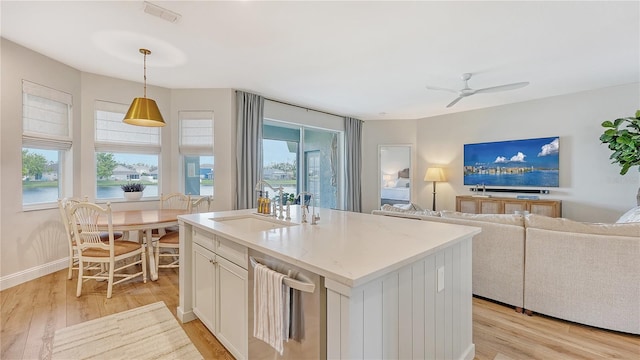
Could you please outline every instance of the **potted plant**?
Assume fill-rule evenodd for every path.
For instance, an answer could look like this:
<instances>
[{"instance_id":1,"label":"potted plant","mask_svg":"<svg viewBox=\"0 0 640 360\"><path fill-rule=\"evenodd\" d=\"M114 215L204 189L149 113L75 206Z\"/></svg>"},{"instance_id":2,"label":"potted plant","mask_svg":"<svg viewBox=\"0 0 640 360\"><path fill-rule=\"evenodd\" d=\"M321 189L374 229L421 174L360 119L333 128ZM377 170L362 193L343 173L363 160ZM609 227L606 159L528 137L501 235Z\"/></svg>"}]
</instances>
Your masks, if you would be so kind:
<instances>
[{"instance_id":1,"label":"potted plant","mask_svg":"<svg viewBox=\"0 0 640 360\"><path fill-rule=\"evenodd\" d=\"M140 200L143 194L143 190L147 187L143 184L135 182L129 182L121 185L121 189L123 190L125 199L130 200Z\"/></svg>"},{"instance_id":2,"label":"potted plant","mask_svg":"<svg viewBox=\"0 0 640 360\"><path fill-rule=\"evenodd\" d=\"M610 157L613 160L612 163L618 163L621 167L620 174L625 175L631 167L640 165L640 110L637 110L634 117L619 118L613 121L605 121L601 124L606 130L600 137L601 143L608 144L608 148L613 151ZM637 204L640 205L640 187L637 197Z\"/></svg>"}]
</instances>

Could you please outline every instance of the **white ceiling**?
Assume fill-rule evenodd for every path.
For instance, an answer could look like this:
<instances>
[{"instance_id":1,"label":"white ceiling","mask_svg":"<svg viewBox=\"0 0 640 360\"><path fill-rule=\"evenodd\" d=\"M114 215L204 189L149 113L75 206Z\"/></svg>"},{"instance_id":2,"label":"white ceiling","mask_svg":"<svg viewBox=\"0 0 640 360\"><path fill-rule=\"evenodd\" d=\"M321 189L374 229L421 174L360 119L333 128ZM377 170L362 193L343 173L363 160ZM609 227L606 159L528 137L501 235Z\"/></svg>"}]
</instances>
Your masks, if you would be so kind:
<instances>
[{"instance_id":1,"label":"white ceiling","mask_svg":"<svg viewBox=\"0 0 640 360\"><path fill-rule=\"evenodd\" d=\"M148 84L170 88L233 88L257 93L269 98L329 112L364 119L412 119L493 106L640 81L640 1L552 2L490 2L308 1L286 2L253 1L157 1L152 2L182 15L177 22L171 23L145 13L143 1L1 1L1 36L82 71L142 82L142 56L137 49L144 47L153 51L147 59ZM465 72L474 73L469 85L474 89L529 80L529 86L513 91L473 95L449 109L444 108L457 94L427 90L426 85L459 89L464 87L459 75Z\"/></svg>"}]
</instances>

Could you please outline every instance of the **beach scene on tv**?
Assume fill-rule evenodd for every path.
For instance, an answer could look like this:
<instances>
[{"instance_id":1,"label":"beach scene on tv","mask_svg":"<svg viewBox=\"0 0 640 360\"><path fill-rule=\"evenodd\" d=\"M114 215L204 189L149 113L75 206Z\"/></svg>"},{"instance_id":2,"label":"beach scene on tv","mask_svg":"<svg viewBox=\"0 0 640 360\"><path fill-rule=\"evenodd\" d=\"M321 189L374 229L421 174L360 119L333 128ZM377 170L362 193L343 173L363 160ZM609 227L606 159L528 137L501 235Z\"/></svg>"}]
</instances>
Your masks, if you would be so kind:
<instances>
[{"instance_id":1,"label":"beach scene on tv","mask_svg":"<svg viewBox=\"0 0 640 360\"><path fill-rule=\"evenodd\" d=\"M471 144L464 144L464 185L547 187L559 187L559 137L542 138Z\"/></svg>"}]
</instances>

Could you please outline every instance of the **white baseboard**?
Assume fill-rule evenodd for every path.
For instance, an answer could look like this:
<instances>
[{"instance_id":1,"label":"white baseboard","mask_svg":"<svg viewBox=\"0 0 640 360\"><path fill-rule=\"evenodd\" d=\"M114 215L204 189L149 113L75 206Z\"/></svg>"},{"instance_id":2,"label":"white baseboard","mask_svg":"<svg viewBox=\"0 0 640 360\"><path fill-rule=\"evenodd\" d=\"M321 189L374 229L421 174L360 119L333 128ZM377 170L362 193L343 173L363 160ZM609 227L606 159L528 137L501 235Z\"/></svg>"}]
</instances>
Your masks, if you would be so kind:
<instances>
[{"instance_id":1,"label":"white baseboard","mask_svg":"<svg viewBox=\"0 0 640 360\"><path fill-rule=\"evenodd\" d=\"M68 268L68 257L66 257L61 259L18 272L6 276L0 277L0 291L7 289L12 287L60 270Z\"/></svg>"},{"instance_id":2,"label":"white baseboard","mask_svg":"<svg viewBox=\"0 0 640 360\"><path fill-rule=\"evenodd\" d=\"M467 349L466 351L461 358L461 359L466 360L473 360L475 357L475 345L473 342Z\"/></svg>"}]
</instances>

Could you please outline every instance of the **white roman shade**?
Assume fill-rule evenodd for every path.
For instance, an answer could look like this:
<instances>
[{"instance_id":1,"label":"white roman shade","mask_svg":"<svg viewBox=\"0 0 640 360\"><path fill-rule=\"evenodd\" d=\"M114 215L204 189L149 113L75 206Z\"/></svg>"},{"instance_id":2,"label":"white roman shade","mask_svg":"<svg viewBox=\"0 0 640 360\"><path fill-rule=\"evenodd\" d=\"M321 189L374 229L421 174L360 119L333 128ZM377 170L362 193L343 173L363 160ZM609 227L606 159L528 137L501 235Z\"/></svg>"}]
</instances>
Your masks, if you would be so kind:
<instances>
[{"instance_id":1,"label":"white roman shade","mask_svg":"<svg viewBox=\"0 0 640 360\"><path fill-rule=\"evenodd\" d=\"M31 147L55 150L69 150L72 144L71 123L71 117L72 95L67 93L24 80L22 81L23 103L23 147Z\"/></svg>"},{"instance_id":2,"label":"white roman shade","mask_svg":"<svg viewBox=\"0 0 640 360\"><path fill-rule=\"evenodd\" d=\"M161 150L160 135L160 128L156 127L148 127L136 126L124 123L122 121L128 109L128 105L98 100L95 101L95 148L97 152L119 151L117 152L128 151L138 153L159 154Z\"/></svg>"},{"instance_id":3,"label":"white roman shade","mask_svg":"<svg viewBox=\"0 0 640 360\"><path fill-rule=\"evenodd\" d=\"M213 155L213 138L214 134L213 125L213 111L179 111L180 137L179 150L181 155Z\"/></svg>"}]
</instances>

